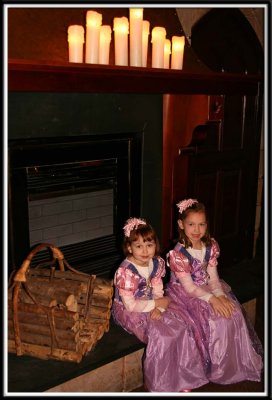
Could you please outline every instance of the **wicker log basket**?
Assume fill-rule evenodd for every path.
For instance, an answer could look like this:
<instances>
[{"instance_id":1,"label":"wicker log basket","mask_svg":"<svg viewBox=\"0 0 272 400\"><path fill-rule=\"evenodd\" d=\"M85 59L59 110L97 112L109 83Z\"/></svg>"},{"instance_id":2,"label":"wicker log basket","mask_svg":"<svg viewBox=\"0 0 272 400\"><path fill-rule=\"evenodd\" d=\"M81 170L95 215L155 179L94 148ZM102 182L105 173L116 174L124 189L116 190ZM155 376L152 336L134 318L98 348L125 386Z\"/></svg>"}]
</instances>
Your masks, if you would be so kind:
<instances>
[{"instance_id":1,"label":"wicker log basket","mask_svg":"<svg viewBox=\"0 0 272 400\"><path fill-rule=\"evenodd\" d=\"M110 311L112 303L113 287L112 281L101 278L78 271L70 266L59 249L50 243L41 243L34 248L23 262L19 270L15 271L10 278L8 293L8 351L19 355L28 355L42 359L55 359L79 363L84 355L94 348L97 342L109 329ZM36 254L45 247L52 252L52 259L30 268L31 261Z\"/></svg>"}]
</instances>

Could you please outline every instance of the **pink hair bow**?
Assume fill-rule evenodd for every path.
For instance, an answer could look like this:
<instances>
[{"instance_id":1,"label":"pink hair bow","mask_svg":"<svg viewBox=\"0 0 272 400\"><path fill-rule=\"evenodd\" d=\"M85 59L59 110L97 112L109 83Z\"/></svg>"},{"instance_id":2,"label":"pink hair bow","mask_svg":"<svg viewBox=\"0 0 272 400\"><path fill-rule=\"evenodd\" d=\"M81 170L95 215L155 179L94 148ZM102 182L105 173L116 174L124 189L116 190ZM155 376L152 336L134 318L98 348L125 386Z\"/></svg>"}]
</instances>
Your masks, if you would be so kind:
<instances>
[{"instance_id":1,"label":"pink hair bow","mask_svg":"<svg viewBox=\"0 0 272 400\"><path fill-rule=\"evenodd\" d=\"M188 199L184 200L176 204L179 210L179 212L180 214L189 207L191 207L193 204L198 202L198 200L194 199Z\"/></svg>"},{"instance_id":2,"label":"pink hair bow","mask_svg":"<svg viewBox=\"0 0 272 400\"><path fill-rule=\"evenodd\" d=\"M131 218L127 220L126 223L123 228L125 236L128 237L130 236L130 232L135 229L137 229L139 225L146 225L146 221L142 219L135 218Z\"/></svg>"}]
</instances>

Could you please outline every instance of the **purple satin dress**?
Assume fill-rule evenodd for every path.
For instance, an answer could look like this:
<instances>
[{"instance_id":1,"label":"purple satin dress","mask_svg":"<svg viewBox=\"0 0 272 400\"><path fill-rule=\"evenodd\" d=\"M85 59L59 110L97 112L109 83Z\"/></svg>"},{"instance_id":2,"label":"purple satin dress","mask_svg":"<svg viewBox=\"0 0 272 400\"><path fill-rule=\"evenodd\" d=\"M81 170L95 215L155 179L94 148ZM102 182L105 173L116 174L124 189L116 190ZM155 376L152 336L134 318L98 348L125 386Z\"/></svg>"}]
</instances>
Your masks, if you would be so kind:
<instances>
[{"instance_id":1,"label":"purple satin dress","mask_svg":"<svg viewBox=\"0 0 272 400\"><path fill-rule=\"evenodd\" d=\"M196 388L206 384L208 380L205 375L203 365L201 361L201 356L195 344L195 338L191 327L170 305L167 310L163 312L160 320L151 320L149 312L132 312L126 310L119 294L120 289L131 290L135 298L142 299L152 299L152 283L161 279L165 274L165 268L164 261L159 257L153 259L153 270L150 277L151 286L147 284L146 279L140 275L134 265L125 260L120 266L116 272L114 281L115 283L115 296L112 308L112 314L115 322L124 328L128 332L135 335L141 341L146 344L143 360L143 366L144 382L147 388L151 392L178 392L183 390Z\"/></svg>"},{"instance_id":2,"label":"purple satin dress","mask_svg":"<svg viewBox=\"0 0 272 400\"><path fill-rule=\"evenodd\" d=\"M225 318L215 315L211 305L205 301L198 298L189 296L175 274L175 272L190 272L195 285L200 286L209 292L208 284L209 276L206 270L207 264L216 261L212 257L218 258L219 248L217 243L214 239L211 246L207 248L203 263L193 257L179 242L167 256L171 272L171 277L165 292L171 299L172 305L180 319L184 321L193 333L196 348L201 356L201 362L205 371L205 375L208 381L220 384L229 384L247 380L260 382L263 365L262 359L263 353L262 345L243 309L227 284L222 279L220 282L225 293L236 305L236 309L230 318ZM192 384L195 379L192 374ZM186 270L189 265L190 271Z\"/></svg>"}]
</instances>

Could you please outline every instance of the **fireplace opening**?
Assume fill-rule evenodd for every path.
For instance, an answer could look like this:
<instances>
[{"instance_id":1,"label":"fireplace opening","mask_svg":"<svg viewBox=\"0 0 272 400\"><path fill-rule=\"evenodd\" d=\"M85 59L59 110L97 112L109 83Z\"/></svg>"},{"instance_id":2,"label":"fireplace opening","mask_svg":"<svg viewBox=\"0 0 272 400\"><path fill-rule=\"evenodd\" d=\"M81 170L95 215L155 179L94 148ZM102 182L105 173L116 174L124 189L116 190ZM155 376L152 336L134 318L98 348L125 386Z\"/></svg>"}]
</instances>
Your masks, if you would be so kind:
<instances>
[{"instance_id":1,"label":"fireplace opening","mask_svg":"<svg viewBox=\"0 0 272 400\"><path fill-rule=\"evenodd\" d=\"M130 216L139 214L141 185L141 133L91 136L33 140L13 141L9 142L9 272L18 268L32 248L39 243L51 243L61 249L66 260L76 269L99 276L111 277L122 256L121 249L122 226L125 220ZM48 250L43 250L32 259L32 264L48 261Z\"/></svg>"}]
</instances>

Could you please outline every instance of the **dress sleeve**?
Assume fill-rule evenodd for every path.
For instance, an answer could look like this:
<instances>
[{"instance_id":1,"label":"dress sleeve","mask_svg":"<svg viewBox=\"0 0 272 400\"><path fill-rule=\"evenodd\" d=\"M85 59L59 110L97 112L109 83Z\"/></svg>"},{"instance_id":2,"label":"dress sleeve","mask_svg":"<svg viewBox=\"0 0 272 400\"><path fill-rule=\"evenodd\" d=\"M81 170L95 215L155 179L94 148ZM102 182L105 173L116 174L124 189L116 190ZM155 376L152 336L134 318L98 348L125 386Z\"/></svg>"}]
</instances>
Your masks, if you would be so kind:
<instances>
[{"instance_id":1,"label":"dress sleeve","mask_svg":"<svg viewBox=\"0 0 272 400\"><path fill-rule=\"evenodd\" d=\"M217 258L219 257L220 253L220 249L218 244L216 240L214 239L212 239L211 252L210 256L209 265L212 267L216 267L218 264Z\"/></svg>"},{"instance_id":2,"label":"dress sleeve","mask_svg":"<svg viewBox=\"0 0 272 400\"><path fill-rule=\"evenodd\" d=\"M198 298L207 302L209 301L213 294L209 291L205 290L203 287L199 286L196 285L193 281L190 273L180 274L181 273L176 273L177 276L180 282L185 290L188 294L189 296Z\"/></svg>"},{"instance_id":3,"label":"dress sleeve","mask_svg":"<svg viewBox=\"0 0 272 400\"><path fill-rule=\"evenodd\" d=\"M207 271L210 277L208 282L208 286L211 292L217 297L225 294L223 290L222 286L220 282L216 266L210 266L210 263L207 268Z\"/></svg>"},{"instance_id":4,"label":"dress sleeve","mask_svg":"<svg viewBox=\"0 0 272 400\"><path fill-rule=\"evenodd\" d=\"M197 285L193 282L190 271L191 269L189 261L187 257L181 253L180 253L173 250L169 252L169 256L168 260L170 268L176 275L187 294L192 297L196 297L208 302L212 294L208 291Z\"/></svg>"},{"instance_id":5,"label":"dress sleeve","mask_svg":"<svg viewBox=\"0 0 272 400\"><path fill-rule=\"evenodd\" d=\"M139 276L132 271L128 268L124 267L119 267L116 272L114 278L114 284L119 290L124 292L126 291L134 293L137 289L138 288Z\"/></svg>"},{"instance_id":6,"label":"dress sleeve","mask_svg":"<svg viewBox=\"0 0 272 400\"><path fill-rule=\"evenodd\" d=\"M217 297L225 294L221 285L217 270L218 260L217 260L220 254L220 249L218 244L216 240L212 239L211 251L209 263L207 269L207 271L210 277L208 284L208 286L212 293Z\"/></svg>"},{"instance_id":7,"label":"dress sleeve","mask_svg":"<svg viewBox=\"0 0 272 400\"><path fill-rule=\"evenodd\" d=\"M187 257L186 257L181 253L174 250L171 250L168 254L168 263L171 270L176 273L189 273L191 269L189 261Z\"/></svg>"},{"instance_id":8,"label":"dress sleeve","mask_svg":"<svg viewBox=\"0 0 272 400\"><path fill-rule=\"evenodd\" d=\"M155 300L143 300L135 298L135 293L138 287L139 281L139 276L129 269L127 268L119 267L115 274L114 281L115 286L119 289L119 293L121 297L123 303L126 309L131 312L149 312L155 308Z\"/></svg>"}]
</instances>

